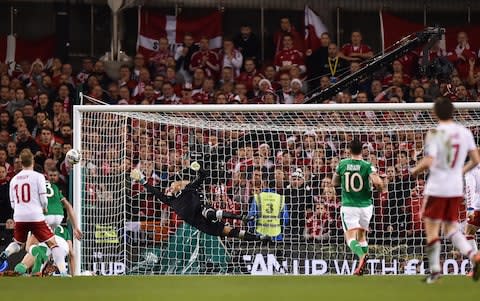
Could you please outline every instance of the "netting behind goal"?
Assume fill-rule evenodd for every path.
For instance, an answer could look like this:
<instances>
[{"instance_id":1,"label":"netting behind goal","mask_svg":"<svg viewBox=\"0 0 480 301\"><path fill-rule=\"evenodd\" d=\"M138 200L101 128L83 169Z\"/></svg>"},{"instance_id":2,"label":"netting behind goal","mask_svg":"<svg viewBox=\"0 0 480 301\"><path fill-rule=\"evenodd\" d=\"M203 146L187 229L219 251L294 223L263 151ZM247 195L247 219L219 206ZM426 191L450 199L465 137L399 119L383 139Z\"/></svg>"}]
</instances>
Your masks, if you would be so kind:
<instances>
[{"instance_id":1,"label":"netting behind goal","mask_svg":"<svg viewBox=\"0 0 480 301\"><path fill-rule=\"evenodd\" d=\"M373 191L374 213L368 235L370 259L366 269L373 274L407 274L424 273L427 266L423 245L424 241L420 216L424 179L412 179L407 170L422 157L424 137L427 130L434 127L435 121L427 105L385 105L382 110L364 106L325 105L295 106L262 106L253 111L251 106L228 106L140 107L102 106L76 107L75 112L81 125L77 147L84 156L76 178L81 188L81 222L85 237L81 244L80 257L81 270L88 270L103 274L292 274L350 274L358 263L344 242L340 212L340 191L332 186L332 174L339 160L349 156L347 145L355 136L363 141L363 157L374 164L387 183L388 191L382 194ZM234 239L208 236L185 223L167 206L154 201L143 188L128 179L131 168L141 168L150 183L163 189L169 185L169 179L189 166L195 159L209 172L204 188L206 200L217 208L239 213L252 211L253 196L268 187L285 196L285 210L288 216L281 214L282 234L275 243L244 242ZM469 264L448 244L442 248L442 260L445 273L464 273ZM462 104L469 109L459 109L455 119L473 130L478 143L480 120L480 106ZM254 226L228 221L233 226L255 232ZM466 212L459 212L459 219L464 219ZM102 113L91 110L109 110Z\"/></svg>"}]
</instances>

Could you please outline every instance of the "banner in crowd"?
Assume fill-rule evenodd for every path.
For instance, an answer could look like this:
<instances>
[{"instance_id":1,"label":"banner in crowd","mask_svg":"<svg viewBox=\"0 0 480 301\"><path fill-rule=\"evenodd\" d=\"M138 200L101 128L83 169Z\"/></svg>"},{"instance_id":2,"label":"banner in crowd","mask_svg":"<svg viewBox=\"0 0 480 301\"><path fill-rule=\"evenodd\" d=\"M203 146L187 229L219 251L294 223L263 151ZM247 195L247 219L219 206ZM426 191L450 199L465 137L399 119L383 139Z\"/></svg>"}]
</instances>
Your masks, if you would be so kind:
<instances>
[{"instance_id":1,"label":"banner in crowd","mask_svg":"<svg viewBox=\"0 0 480 301\"><path fill-rule=\"evenodd\" d=\"M19 62L23 60L27 60L31 62L38 58L42 60L45 63L54 56L56 43L55 36L50 36L35 40L20 39L13 35L6 36L0 36L0 60L8 64L10 74L14 70Z\"/></svg>"},{"instance_id":2,"label":"banner in crowd","mask_svg":"<svg viewBox=\"0 0 480 301\"><path fill-rule=\"evenodd\" d=\"M415 32L422 31L425 27L423 24L410 21L385 12L381 11L380 16L381 31L383 44L383 48L385 49L392 45L397 41L410 34ZM466 32L469 37L469 44L474 51L478 51L480 47L480 40L476 38L480 35L480 25L465 25L463 26L449 26L445 27L446 34L445 35L446 50L448 51L454 49L457 44L457 34L462 31Z\"/></svg>"},{"instance_id":3,"label":"banner in crowd","mask_svg":"<svg viewBox=\"0 0 480 301\"><path fill-rule=\"evenodd\" d=\"M305 48L314 50L320 47L321 43L320 38L322 33L328 32L327 28L323 23L319 16L309 7L305 6L304 18L305 30Z\"/></svg>"},{"instance_id":4,"label":"banner in crowd","mask_svg":"<svg viewBox=\"0 0 480 301\"><path fill-rule=\"evenodd\" d=\"M194 18L188 18L181 15L177 16L165 15L155 10L141 9L139 16L139 28L137 44L138 51L146 56L152 56L158 49L158 39L162 37L166 37L171 45L181 44L185 33L189 33L193 35L195 42L199 41L200 37L205 36L210 39L210 48L218 48L222 47L222 13L217 10L208 15Z\"/></svg>"}]
</instances>

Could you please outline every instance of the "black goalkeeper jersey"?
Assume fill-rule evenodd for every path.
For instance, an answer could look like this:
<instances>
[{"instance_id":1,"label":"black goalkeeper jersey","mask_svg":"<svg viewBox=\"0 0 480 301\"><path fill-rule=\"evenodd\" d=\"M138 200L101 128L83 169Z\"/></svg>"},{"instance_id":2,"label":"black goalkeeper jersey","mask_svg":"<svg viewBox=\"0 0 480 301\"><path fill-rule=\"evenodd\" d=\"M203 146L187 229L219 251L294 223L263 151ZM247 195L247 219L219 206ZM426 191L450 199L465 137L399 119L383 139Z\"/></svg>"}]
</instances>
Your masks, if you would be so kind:
<instances>
[{"instance_id":1,"label":"black goalkeeper jersey","mask_svg":"<svg viewBox=\"0 0 480 301\"><path fill-rule=\"evenodd\" d=\"M186 187L174 196L168 196L158 189L148 184L144 185L149 193L154 194L155 198L171 207L182 220L195 227L202 223L205 223L206 220L202 214L203 205L202 194L200 187L205 179L206 173L202 170L200 170L197 178L186 186Z\"/></svg>"}]
</instances>

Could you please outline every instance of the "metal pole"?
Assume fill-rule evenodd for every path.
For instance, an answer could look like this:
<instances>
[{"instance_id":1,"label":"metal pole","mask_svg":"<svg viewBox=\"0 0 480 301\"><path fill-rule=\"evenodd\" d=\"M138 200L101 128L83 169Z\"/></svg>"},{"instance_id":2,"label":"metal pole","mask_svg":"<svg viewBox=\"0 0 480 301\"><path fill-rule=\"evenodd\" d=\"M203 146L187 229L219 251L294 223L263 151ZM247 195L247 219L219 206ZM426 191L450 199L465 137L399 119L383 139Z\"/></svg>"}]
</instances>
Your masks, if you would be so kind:
<instances>
[{"instance_id":1,"label":"metal pole","mask_svg":"<svg viewBox=\"0 0 480 301\"><path fill-rule=\"evenodd\" d=\"M94 44L95 46L94 39L94 7L92 3L90 6L90 56L93 57L94 55Z\"/></svg>"},{"instance_id":2,"label":"metal pole","mask_svg":"<svg viewBox=\"0 0 480 301\"><path fill-rule=\"evenodd\" d=\"M468 12L467 19L468 24L472 23L471 22L471 8L469 4L467 11Z\"/></svg>"},{"instance_id":3,"label":"metal pole","mask_svg":"<svg viewBox=\"0 0 480 301\"><path fill-rule=\"evenodd\" d=\"M424 24L422 25L426 26L427 24L427 8L426 3L424 3L423 16L423 22Z\"/></svg>"},{"instance_id":4,"label":"metal pole","mask_svg":"<svg viewBox=\"0 0 480 301\"><path fill-rule=\"evenodd\" d=\"M12 6L10 6L10 35L13 35L14 33L14 20L15 8Z\"/></svg>"},{"instance_id":5,"label":"metal pole","mask_svg":"<svg viewBox=\"0 0 480 301\"><path fill-rule=\"evenodd\" d=\"M261 56L262 64L265 58L265 31L264 24L265 26L264 13L264 5L263 0L261 2L261 14L260 19L261 25L260 23L261 31Z\"/></svg>"},{"instance_id":6,"label":"metal pole","mask_svg":"<svg viewBox=\"0 0 480 301\"><path fill-rule=\"evenodd\" d=\"M336 41L339 48L340 46L341 41L340 34L340 7L337 7L336 12L336 31L337 37Z\"/></svg>"}]
</instances>

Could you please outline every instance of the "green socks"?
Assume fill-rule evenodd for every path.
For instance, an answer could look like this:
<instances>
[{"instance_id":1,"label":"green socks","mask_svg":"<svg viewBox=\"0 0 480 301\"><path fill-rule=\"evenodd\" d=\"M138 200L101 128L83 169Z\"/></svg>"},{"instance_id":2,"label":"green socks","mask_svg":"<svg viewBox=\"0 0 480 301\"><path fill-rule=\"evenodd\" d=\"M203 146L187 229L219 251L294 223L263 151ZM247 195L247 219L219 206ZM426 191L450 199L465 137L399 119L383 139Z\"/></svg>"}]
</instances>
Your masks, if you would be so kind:
<instances>
[{"instance_id":1,"label":"green socks","mask_svg":"<svg viewBox=\"0 0 480 301\"><path fill-rule=\"evenodd\" d=\"M41 272L42 266L48 259L47 252L47 248L42 246L37 246L33 248L32 249L31 253L35 258L35 262L33 267L32 268L32 274L36 273Z\"/></svg>"},{"instance_id":2,"label":"green socks","mask_svg":"<svg viewBox=\"0 0 480 301\"><path fill-rule=\"evenodd\" d=\"M354 254L356 254L360 259L365 253L363 249L364 248L369 248L367 247L361 247L359 242L356 240L351 240L349 244L350 249L352 250Z\"/></svg>"},{"instance_id":3,"label":"green socks","mask_svg":"<svg viewBox=\"0 0 480 301\"><path fill-rule=\"evenodd\" d=\"M27 268L25 264L21 263L20 263L15 266L14 271L21 275L22 275L26 274L27 270Z\"/></svg>"}]
</instances>

